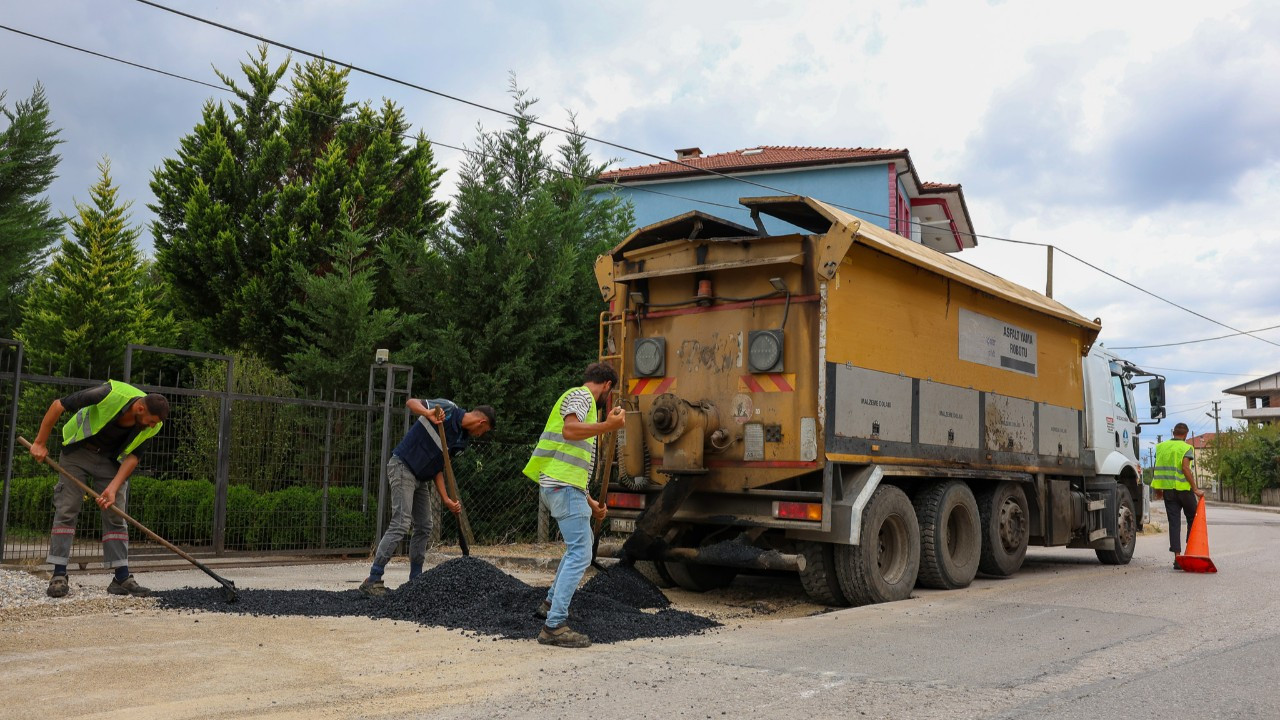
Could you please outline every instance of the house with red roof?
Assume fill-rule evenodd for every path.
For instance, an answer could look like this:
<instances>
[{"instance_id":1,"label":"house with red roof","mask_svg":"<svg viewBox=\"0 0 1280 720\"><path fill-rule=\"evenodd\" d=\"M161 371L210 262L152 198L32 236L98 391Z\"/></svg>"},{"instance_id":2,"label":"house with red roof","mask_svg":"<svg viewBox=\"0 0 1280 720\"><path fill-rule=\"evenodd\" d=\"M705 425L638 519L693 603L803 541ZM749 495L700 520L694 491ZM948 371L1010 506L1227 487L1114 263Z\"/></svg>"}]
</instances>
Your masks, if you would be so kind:
<instances>
[{"instance_id":1,"label":"house with red roof","mask_svg":"<svg viewBox=\"0 0 1280 720\"><path fill-rule=\"evenodd\" d=\"M705 156L697 147L675 150L675 159L647 165L611 170L602 174L598 181L634 203L636 227L643 227L696 209L700 211L774 234L797 232L797 228L775 218L753 217L738 202L739 198L780 195L801 195L813 197L848 211L866 221L942 252L954 253L977 245L961 185L922 181L906 149L760 146Z\"/></svg>"}]
</instances>

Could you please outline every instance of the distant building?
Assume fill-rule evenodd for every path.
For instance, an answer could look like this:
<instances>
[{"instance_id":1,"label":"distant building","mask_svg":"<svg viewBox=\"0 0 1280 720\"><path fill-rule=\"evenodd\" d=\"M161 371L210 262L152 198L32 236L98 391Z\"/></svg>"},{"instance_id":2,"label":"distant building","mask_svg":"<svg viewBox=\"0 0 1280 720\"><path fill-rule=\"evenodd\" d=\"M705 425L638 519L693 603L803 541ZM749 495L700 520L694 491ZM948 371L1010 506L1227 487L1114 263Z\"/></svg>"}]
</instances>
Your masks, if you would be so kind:
<instances>
[{"instance_id":1,"label":"distant building","mask_svg":"<svg viewBox=\"0 0 1280 720\"><path fill-rule=\"evenodd\" d=\"M608 171L601 175L600 183L611 186L634 204L636 227L643 227L696 209L748 227L763 227L770 234L786 234L800 230L776 218L761 217L762 226L738 202L739 198L791 194L810 196L846 210L864 220L942 252L952 253L977 246L974 230L960 185L921 181L906 149L763 146L704 156L698 147L676 150L676 160ZM739 182L735 177L781 190L785 193Z\"/></svg>"},{"instance_id":2,"label":"distant building","mask_svg":"<svg viewBox=\"0 0 1280 720\"><path fill-rule=\"evenodd\" d=\"M1245 409L1232 409L1232 418L1246 421L1251 424L1269 425L1280 422L1280 373L1274 373L1222 391L1226 394L1235 395L1245 398Z\"/></svg>"},{"instance_id":3,"label":"distant building","mask_svg":"<svg viewBox=\"0 0 1280 720\"><path fill-rule=\"evenodd\" d=\"M1214 471L1214 462L1208 461L1209 453L1215 446L1216 433L1211 432L1187 438L1187 442L1195 449L1194 472L1198 483L1202 489L1217 493L1217 480Z\"/></svg>"}]
</instances>

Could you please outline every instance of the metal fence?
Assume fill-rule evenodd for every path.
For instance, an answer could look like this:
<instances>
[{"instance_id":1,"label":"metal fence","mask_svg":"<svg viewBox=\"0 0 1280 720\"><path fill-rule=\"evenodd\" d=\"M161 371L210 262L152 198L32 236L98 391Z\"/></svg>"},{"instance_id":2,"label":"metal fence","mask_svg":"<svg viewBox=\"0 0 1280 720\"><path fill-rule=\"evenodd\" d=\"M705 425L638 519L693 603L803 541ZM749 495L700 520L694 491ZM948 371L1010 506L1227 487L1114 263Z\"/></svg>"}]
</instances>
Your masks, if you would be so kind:
<instances>
[{"instance_id":1,"label":"metal fence","mask_svg":"<svg viewBox=\"0 0 1280 720\"><path fill-rule=\"evenodd\" d=\"M385 467L391 451L408 428L411 417L403 405L413 392L412 368L390 364L373 365L365 392L312 398L238 392L234 357L131 345L117 374L110 367L70 377L23 366L23 346L15 341L0 339L0 459L5 474L0 505L0 564L37 565L45 561L53 513L53 488L58 479L49 467L35 463L15 438L34 439L49 404L73 392L114 378L166 396L172 411L161 432L150 440L128 485L127 512L156 533L196 555L367 554L376 543L389 517ZM453 462L460 493L478 544L546 541L547 525L539 510L536 487L519 474L538 430L499 420L500 434L477 439ZM84 566L102 559L98 506L86 501L78 519L72 562ZM458 528L451 516L441 519L439 498L433 494L433 542L456 543ZM131 527L130 552L135 559L166 552ZM60 437L56 428L49 440L50 457L57 458Z\"/></svg>"}]
</instances>

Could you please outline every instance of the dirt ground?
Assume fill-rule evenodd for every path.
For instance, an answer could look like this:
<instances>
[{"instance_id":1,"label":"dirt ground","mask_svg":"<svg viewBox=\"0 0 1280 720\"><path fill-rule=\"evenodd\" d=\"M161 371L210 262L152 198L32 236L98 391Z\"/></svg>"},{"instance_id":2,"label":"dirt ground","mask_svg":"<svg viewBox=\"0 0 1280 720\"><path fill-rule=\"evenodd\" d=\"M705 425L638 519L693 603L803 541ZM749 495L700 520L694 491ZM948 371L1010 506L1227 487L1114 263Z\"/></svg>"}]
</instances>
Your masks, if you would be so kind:
<instances>
[{"instance_id":1,"label":"dirt ground","mask_svg":"<svg viewBox=\"0 0 1280 720\"><path fill-rule=\"evenodd\" d=\"M512 641L405 623L363 618L254 617L201 612L189 613L160 610L150 600L106 597L107 575L78 575L67 600L0 609L0 718L29 718L52 712L60 716L152 718L327 718L428 716L490 696L518 692L549 672L572 674L579 664L614 664L627 682L642 681L660 668L646 668L658 655L635 652L637 647L663 640L639 640L575 651L546 648L532 641ZM796 579L746 578L728 589L700 595L675 589L666 591L675 607L718 620L725 626L684 642L720 643L740 626L820 613L825 609L808 602ZM226 568L218 571L245 588L341 590L355 587L368 568L364 562L276 567ZM139 573L139 578L156 590L212 583L197 571ZM530 584L547 586L552 574L529 563L513 564L493 556L497 565ZM407 566L399 562L388 569L387 582L391 587L407 579ZM607 689L583 688L592 695Z\"/></svg>"}]
</instances>

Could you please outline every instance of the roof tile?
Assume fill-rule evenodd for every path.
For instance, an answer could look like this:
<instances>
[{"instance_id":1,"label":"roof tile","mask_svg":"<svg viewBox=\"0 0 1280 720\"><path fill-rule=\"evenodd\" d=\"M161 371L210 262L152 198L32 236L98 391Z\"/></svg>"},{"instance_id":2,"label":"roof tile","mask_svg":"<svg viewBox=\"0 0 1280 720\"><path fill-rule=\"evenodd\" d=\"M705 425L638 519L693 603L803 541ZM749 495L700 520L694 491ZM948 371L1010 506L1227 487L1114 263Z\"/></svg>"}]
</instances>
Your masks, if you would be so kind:
<instances>
[{"instance_id":1,"label":"roof tile","mask_svg":"<svg viewBox=\"0 0 1280 720\"><path fill-rule=\"evenodd\" d=\"M627 181L697 173L701 170L727 171L827 164L843 161L906 157L906 149L813 147L797 146L759 146L750 148L686 159L681 162L665 161L649 165L615 169L601 174L600 181Z\"/></svg>"}]
</instances>

